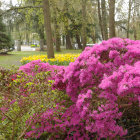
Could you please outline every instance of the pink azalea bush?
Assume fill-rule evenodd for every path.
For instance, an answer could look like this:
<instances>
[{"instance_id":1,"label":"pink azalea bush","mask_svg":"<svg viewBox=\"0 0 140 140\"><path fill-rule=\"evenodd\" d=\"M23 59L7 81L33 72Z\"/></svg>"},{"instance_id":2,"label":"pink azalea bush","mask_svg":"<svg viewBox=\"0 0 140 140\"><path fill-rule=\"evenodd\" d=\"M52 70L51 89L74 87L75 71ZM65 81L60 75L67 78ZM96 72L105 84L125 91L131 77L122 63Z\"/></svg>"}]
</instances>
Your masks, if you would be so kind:
<instances>
[{"instance_id":1,"label":"pink azalea bush","mask_svg":"<svg viewBox=\"0 0 140 140\"><path fill-rule=\"evenodd\" d=\"M140 41L129 40L129 39L114 38L107 41L104 41L100 44L95 44L93 48L88 47L84 50L82 54L78 57L74 63L70 63L70 65L61 70L55 77L55 82L53 85L53 89L59 90L63 92L68 95L71 99L72 103L71 102L68 106L68 102L62 104L62 107L58 104L56 108L52 108L51 111L47 110L42 114L40 114L39 118L33 123L35 127L38 123L38 127L31 128L31 131L27 133L26 137L39 137L46 132L46 138L49 134L49 138L56 139L58 138L63 139L96 139L106 138L112 139L117 138L121 138L127 134L127 129L121 125L121 120L128 115L128 111L126 111L129 107L129 111L135 114L137 119L139 118L137 112L138 102L140 98L140 84L139 86L140 78L139 72L140 68ZM60 106L60 113L56 112L57 109L58 111ZM136 109L136 112L132 111Z\"/></svg>"},{"instance_id":2,"label":"pink azalea bush","mask_svg":"<svg viewBox=\"0 0 140 140\"><path fill-rule=\"evenodd\" d=\"M32 108L34 111L24 119L25 123L25 129L23 129L24 133L22 136L28 139L32 138L49 139L83 140L87 139L124 139L128 137L125 135L132 135L128 127L134 128L138 125L139 119L140 91L140 41L136 41L127 39L113 38L95 45L91 48L87 47L76 60L67 67L59 66L51 66L39 61L41 60L33 61L23 66L21 66L19 70L23 72L24 74L12 75L11 79L17 79L12 82L19 90L15 88L20 95L25 98L24 105L30 105L28 109ZM3 112L3 119L7 118L8 108L11 104L16 103L13 95L12 101L11 99L6 106L1 105L1 112ZM25 116L29 113L25 113ZM31 96L35 94L35 96Z\"/></svg>"}]
</instances>

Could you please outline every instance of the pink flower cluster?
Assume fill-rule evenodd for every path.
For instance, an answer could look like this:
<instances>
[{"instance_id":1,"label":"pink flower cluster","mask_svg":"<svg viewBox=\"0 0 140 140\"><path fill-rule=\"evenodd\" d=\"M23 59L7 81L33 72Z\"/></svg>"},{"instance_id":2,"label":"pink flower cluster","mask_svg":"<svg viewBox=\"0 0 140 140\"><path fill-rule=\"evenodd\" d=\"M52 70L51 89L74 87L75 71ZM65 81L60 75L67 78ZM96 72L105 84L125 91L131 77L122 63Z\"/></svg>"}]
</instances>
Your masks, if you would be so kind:
<instances>
[{"instance_id":1,"label":"pink flower cluster","mask_svg":"<svg viewBox=\"0 0 140 140\"><path fill-rule=\"evenodd\" d=\"M139 106L140 104L140 60L133 65L129 65L127 64L123 66L120 66L118 70L114 72L113 73L113 74L107 77L104 77L104 78L101 82L99 86L99 87L103 89L103 92L101 92L100 97L106 98L108 100L116 102L118 98L118 96L121 97L128 97L128 104L132 104L134 102L139 101Z\"/></svg>"},{"instance_id":2,"label":"pink flower cluster","mask_svg":"<svg viewBox=\"0 0 140 140\"><path fill-rule=\"evenodd\" d=\"M29 74L27 75L32 75L33 76L37 74L38 73L42 72L46 72L50 71L51 73L51 77L55 77L53 76L57 73L54 71L63 69L64 66L61 66L51 65L48 63L42 63L42 61L40 60L33 60L35 61L31 61L31 62L26 64L22 66L20 66L19 70L24 71L22 72Z\"/></svg>"},{"instance_id":3,"label":"pink flower cluster","mask_svg":"<svg viewBox=\"0 0 140 140\"><path fill-rule=\"evenodd\" d=\"M65 103L62 110L58 103L57 107L47 111L39 117L33 124L34 125L38 123L41 126L37 127L34 127L32 131L27 133L27 137L34 137L39 132L39 137L45 132L52 134L52 138L56 139L58 137L69 139L77 139L79 140L95 138L95 137L99 139L103 138L107 138L112 139L118 137L122 137L127 134L127 130L120 125L117 120L121 119L123 115L123 104L131 105L138 102L138 100L140 105L140 41L136 41L127 39L116 38L112 38L107 41L104 41L100 44L95 44L92 48L88 47L83 51L81 55L77 58L75 62L69 64L69 66L61 68L61 70L55 77L55 82L53 86L53 89L61 90L69 96L73 102L72 105L66 106ZM128 101L122 102L124 101L120 99L125 97ZM58 110L61 110L59 113Z\"/></svg>"}]
</instances>

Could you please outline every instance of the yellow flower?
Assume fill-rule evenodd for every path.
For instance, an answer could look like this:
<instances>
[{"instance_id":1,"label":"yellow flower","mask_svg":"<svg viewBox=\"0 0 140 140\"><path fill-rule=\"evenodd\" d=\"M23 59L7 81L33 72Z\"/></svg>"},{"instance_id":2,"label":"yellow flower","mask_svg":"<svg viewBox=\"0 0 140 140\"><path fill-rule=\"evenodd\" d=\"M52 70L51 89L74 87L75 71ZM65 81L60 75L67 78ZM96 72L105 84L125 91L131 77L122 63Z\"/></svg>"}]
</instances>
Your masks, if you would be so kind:
<instances>
[{"instance_id":1,"label":"yellow flower","mask_svg":"<svg viewBox=\"0 0 140 140\"><path fill-rule=\"evenodd\" d=\"M23 64L25 64L31 61L35 60L39 60L39 59L43 62L48 62L52 65L67 65L71 62L74 62L75 60L80 54L72 54L68 53L66 54L57 54L56 53L55 58L48 59L46 55L35 55L27 57L23 57L20 62Z\"/></svg>"}]
</instances>

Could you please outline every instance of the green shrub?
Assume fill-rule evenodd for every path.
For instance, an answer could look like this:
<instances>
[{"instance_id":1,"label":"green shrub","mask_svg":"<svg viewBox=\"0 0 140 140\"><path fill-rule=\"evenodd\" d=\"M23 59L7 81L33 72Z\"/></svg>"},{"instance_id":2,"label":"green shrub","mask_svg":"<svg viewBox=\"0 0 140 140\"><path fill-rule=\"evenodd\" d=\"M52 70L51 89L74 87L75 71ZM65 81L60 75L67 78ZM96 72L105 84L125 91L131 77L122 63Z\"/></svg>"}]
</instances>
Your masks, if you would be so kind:
<instances>
[{"instance_id":1,"label":"green shrub","mask_svg":"<svg viewBox=\"0 0 140 140\"><path fill-rule=\"evenodd\" d=\"M33 48L40 47L40 45L34 44L29 45Z\"/></svg>"}]
</instances>

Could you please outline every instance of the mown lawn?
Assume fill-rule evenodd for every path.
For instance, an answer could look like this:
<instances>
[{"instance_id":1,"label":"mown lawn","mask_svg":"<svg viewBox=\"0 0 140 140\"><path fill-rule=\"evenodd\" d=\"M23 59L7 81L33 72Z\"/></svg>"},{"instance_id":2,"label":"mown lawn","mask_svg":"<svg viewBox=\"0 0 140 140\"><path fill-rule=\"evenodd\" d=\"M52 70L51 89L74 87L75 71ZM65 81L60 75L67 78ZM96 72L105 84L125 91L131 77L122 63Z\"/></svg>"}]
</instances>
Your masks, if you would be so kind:
<instances>
[{"instance_id":1,"label":"mown lawn","mask_svg":"<svg viewBox=\"0 0 140 140\"><path fill-rule=\"evenodd\" d=\"M25 57L35 55L42 55L40 54L44 55L48 53L46 52L33 51L23 52L25 51L20 52L15 51L11 52L6 55L0 55L0 66L7 68L9 68L13 65L16 66L21 66L20 59L21 61L22 57ZM55 54L57 53L57 54L72 53L81 53L81 50L63 50L60 52L55 52Z\"/></svg>"}]
</instances>

